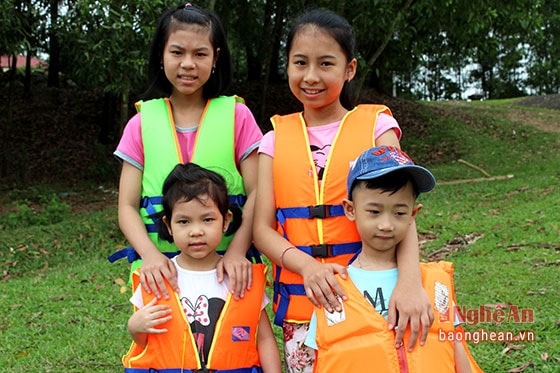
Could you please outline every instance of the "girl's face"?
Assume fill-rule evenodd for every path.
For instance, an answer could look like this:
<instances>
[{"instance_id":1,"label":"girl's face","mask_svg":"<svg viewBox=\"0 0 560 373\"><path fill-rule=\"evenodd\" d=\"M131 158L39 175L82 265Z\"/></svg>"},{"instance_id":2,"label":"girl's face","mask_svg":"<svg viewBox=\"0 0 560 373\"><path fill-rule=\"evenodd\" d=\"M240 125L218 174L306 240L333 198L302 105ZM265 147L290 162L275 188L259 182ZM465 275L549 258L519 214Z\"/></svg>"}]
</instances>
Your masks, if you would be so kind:
<instances>
[{"instance_id":1,"label":"girl's face","mask_svg":"<svg viewBox=\"0 0 560 373\"><path fill-rule=\"evenodd\" d=\"M210 40L210 30L196 25L191 25L171 31L163 51L163 64L166 77L173 86L172 96L175 94L189 95L198 94L202 95L202 88L208 80L217 59L213 46Z\"/></svg>"},{"instance_id":2,"label":"girl's face","mask_svg":"<svg viewBox=\"0 0 560 373\"><path fill-rule=\"evenodd\" d=\"M222 235L228 227L231 216L230 212L224 219L214 201L206 195L204 195L189 201L179 200L173 205L172 214L170 221L164 216L163 220L173 238L175 244L181 252L181 256L190 263L197 263L197 268L213 269L218 255L216 249L222 239Z\"/></svg>"},{"instance_id":3,"label":"girl's face","mask_svg":"<svg viewBox=\"0 0 560 373\"><path fill-rule=\"evenodd\" d=\"M292 92L303 105L305 109L322 109L331 106L341 106L339 98L345 81L349 81L355 76L357 61L354 59L348 63L347 57L335 39L321 29L313 25L306 25L294 36L289 54L288 69L289 85Z\"/></svg>"}]
</instances>

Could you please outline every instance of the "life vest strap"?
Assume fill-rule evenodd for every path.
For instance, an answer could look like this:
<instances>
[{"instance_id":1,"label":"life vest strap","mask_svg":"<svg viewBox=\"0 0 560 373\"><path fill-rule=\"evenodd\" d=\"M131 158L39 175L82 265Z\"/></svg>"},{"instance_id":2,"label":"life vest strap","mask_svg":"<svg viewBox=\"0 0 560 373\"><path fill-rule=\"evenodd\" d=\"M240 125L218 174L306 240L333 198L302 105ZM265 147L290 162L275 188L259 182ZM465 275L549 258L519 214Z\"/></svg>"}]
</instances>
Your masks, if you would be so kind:
<instances>
[{"instance_id":1,"label":"life vest strap","mask_svg":"<svg viewBox=\"0 0 560 373\"><path fill-rule=\"evenodd\" d=\"M277 208L277 218L282 226L287 219L300 218L304 218L309 219L316 218L323 219L333 217L344 216L344 210L342 205L328 205L323 204L319 205L303 207L295 207Z\"/></svg>"},{"instance_id":2,"label":"life vest strap","mask_svg":"<svg viewBox=\"0 0 560 373\"><path fill-rule=\"evenodd\" d=\"M127 258L129 263L132 263L137 260L141 259L140 255L135 251L133 247L127 247L122 249L115 252L108 257L108 261L112 263L123 258ZM260 252L252 245L251 245L246 254L247 259L256 264L262 263ZM173 258L181 252L177 251L175 252L161 252L169 258ZM225 253L225 251L218 250L217 253L223 256Z\"/></svg>"},{"instance_id":3,"label":"life vest strap","mask_svg":"<svg viewBox=\"0 0 560 373\"><path fill-rule=\"evenodd\" d=\"M261 367L255 366L248 368L222 369L218 370L205 368L193 370L177 368L166 368L162 369L148 368L125 368L124 371L126 373L262 373L263 371Z\"/></svg>"},{"instance_id":4,"label":"life vest strap","mask_svg":"<svg viewBox=\"0 0 560 373\"><path fill-rule=\"evenodd\" d=\"M148 212L150 215L158 212L154 208L155 205L162 205L162 196L146 196L141 199L140 203L140 207L149 210ZM228 203L236 205L243 207L247 201L247 197L241 193L236 195L228 195Z\"/></svg>"},{"instance_id":5,"label":"life vest strap","mask_svg":"<svg viewBox=\"0 0 560 373\"><path fill-rule=\"evenodd\" d=\"M275 281L274 284L274 291L273 298L275 303L277 303L277 307L274 322L275 325L282 327L288 308L290 300L290 295L299 296L306 296L305 288L303 284L287 284ZM281 272L280 271L277 266L277 273Z\"/></svg>"},{"instance_id":6,"label":"life vest strap","mask_svg":"<svg viewBox=\"0 0 560 373\"><path fill-rule=\"evenodd\" d=\"M122 249L115 252L108 257L108 261L112 263L123 258L127 258L129 263L132 263L137 260L141 259L140 255L135 251L133 247L127 247ZM175 252L161 252L169 258L173 258L181 252L177 251Z\"/></svg>"},{"instance_id":7,"label":"life vest strap","mask_svg":"<svg viewBox=\"0 0 560 373\"><path fill-rule=\"evenodd\" d=\"M156 215L159 211L155 207L162 204L162 196L146 196L141 199L140 203L140 207L146 209L147 212L153 223L146 223L145 226L148 233L157 233L158 231ZM240 194L238 195L228 195L228 203L231 205L235 205L241 208L243 207L247 200L247 196Z\"/></svg>"},{"instance_id":8,"label":"life vest strap","mask_svg":"<svg viewBox=\"0 0 560 373\"><path fill-rule=\"evenodd\" d=\"M243 207L245 204L247 200L247 199L246 195L240 194L236 195L228 195L228 203L231 205L236 205L240 207Z\"/></svg>"},{"instance_id":9,"label":"life vest strap","mask_svg":"<svg viewBox=\"0 0 560 373\"><path fill-rule=\"evenodd\" d=\"M273 301L277 306L274 322L275 325L282 326L289 306L291 296L306 296L305 288L303 284L287 284L280 281L280 274L283 268L277 265L273 288ZM325 258L347 254L353 254L361 250L361 242L348 242L350 243L332 244L326 244L306 246L295 246L309 255L316 257Z\"/></svg>"},{"instance_id":10,"label":"life vest strap","mask_svg":"<svg viewBox=\"0 0 560 373\"><path fill-rule=\"evenodd\" d=\"M158 232L156 215L158 211L155 206L162 204L162 196L146 196L141 199L140 203L140 207L146 209L149 218L151 218L152 223L146 223L145 225L148 233L156 233Z\"/></svg>"},{"instance_id":11,"label":"life vest strap","mask_svg":"<svg viewBox=\"0 0 560 373\"><path fill-rule=\"evenodd\" d=\"M298 249L316 258L327 258L342 255L349 254L353 254L361 248L361 242L348 242L350 243L330 244L324 244L305 246L297 246Z\"/></svg>"}]
</instances>

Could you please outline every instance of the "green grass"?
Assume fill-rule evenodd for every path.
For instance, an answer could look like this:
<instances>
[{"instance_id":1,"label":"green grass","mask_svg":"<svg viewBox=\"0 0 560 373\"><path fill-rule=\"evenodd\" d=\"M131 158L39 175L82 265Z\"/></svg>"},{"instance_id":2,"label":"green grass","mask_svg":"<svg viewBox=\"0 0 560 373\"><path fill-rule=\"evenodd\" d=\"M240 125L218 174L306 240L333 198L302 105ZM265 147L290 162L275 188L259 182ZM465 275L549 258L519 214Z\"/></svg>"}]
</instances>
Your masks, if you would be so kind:
<instances>
[{"instance_id":1,"label":"green grass","mask_svg":"<svg viewBox=\"0 0 560 373\"><path fill-rule=\"evenodd\" d=\"M508 348L509 343L482 341L469 347L483 369L488 372L504 372L532 361L527 371L557 372L560 364L560 313L558 276L560 263L560 168L559 135L544 132L509 121L496 113L506 109L509 103L485 101L450 108L440 103L422 107L425 130L416 137L406 129L403 147L417 162L430 167L440 184L433 191L419 197L424 207L416 221L423 241L422 255L426 260L438 255L455 263L457 302L468 310L478 310L480 306L511 305L534 311L534 321L521 323L508 320L500 324L485 322L465 327L470 331L518 332L528 330L534 333L536 341L511 343L520 349ZM96 189L71 191L69 199L60 187L37 186L28 190L10 192L0 197L2 209L0 224L0 322L0 371L83 372L121 372L120 358L131 344L125 326L132 309L128 302L129 290L120 291L128 273L127 263L108 264L105 257L126 243L119 231L116 218L116 199ZM514 175L512 179L453 184L444 182L483 177L479 171L462 163L459 158L481 168L493 176ZM88 195L87 201L105 201L103 210L89 205L86 210L75 211L87 198L76 198L75 193Z\"/></svg>"},{"instance_id":2,"label":"green grass","mask_svg":"<svg viewBox=\"0 0 560 373\"><path fill-rule=\"evenodd\" d=\"M560 216L558 209L560 198L560 159L558 134L545 133L531 127L523 127L500 117L490 101L485 103L489 111L481 111L479 103L453 109L454 114L466 120L468 124L453 117L429 116L429 110L425 112L429 127L423 138L402 144L414 158L421 157L440 183L433 192L419 196L424 208L417 219L419 233L429 238L423 245L422 256L428 259L438 252L448 255L444 258L454 262L458 303L474 311L487 304L490 310L496 305L511 305L534 311L534 321L519 323L512 318L500 324L487 322L465 327L471 331L481 330L503 332L532 331L537 340L531 342L514 342L521 349L506 349L512 344L486 341L471 345L471 351L483 369L489 372L504 372L530 362L529 371L557 372L560 365L560 312L558 278L560 262ZM485 177L481 172L458 161L460 158L483 169L492 176L513 175L512 179L453 184L446 182ZM435 162L430 160L430 153L438 155ZM479 238L469 245L472 234ZM502 109L504 102L498 102L498 108Z\"/></svg>"}]
</instances>

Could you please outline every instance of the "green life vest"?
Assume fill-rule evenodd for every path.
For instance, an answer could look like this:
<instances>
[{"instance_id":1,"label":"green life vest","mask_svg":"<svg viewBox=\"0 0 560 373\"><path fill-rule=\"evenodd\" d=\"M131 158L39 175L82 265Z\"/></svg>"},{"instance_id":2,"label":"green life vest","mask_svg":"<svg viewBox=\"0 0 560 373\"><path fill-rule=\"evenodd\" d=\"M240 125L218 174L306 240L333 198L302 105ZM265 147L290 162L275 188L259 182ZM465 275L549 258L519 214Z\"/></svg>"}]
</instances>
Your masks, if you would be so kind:
<instances>
[{"instance_id":1,"label":"green life vest","mask_svg":"<svg viewBox=\"0 0 560 373\"><path fill-rule=\"evenodd\" d=\"M173 244L159 239L154 219L147 217L162 210L161 197L163 182L175 165L183 162L170 102L165 98L136 103L137 109L141 114L142 139L144 150L144 166L142 182L142 197L140 207L140 214L145 224L151 239L163 253L174 253L178 250ZM223 176L226 181L230 198L230 203L236 203L242 206L245 201L245 191L243 181L235 163L234 134L235 128L234 123L236 102L243 102L242 98L235 96L223 96L208 100L198 127L193 152L189 161L214 171ZM223 253L234 236L225 236L217 250ZM132 272L141 265L141 261L136 259L131 268Z\"/></svg>"}]
</instances>

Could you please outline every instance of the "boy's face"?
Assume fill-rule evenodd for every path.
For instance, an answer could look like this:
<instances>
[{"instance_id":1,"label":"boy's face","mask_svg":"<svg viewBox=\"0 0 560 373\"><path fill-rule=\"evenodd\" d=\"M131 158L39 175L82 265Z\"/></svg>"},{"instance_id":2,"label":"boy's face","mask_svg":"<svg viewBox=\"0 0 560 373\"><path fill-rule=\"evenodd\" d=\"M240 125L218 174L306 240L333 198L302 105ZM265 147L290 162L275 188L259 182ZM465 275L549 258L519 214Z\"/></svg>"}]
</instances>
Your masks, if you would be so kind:
<instances>
[{"instance_id":1,"label":"boy's face","mask_svg":"<svg viewBox=\"0 0 560 373\"><path fill-rule=\"evenodd\" d=\"M405 187L392 194L378 189L368 189L363 182L358 182L352 193L353 201L344 200L343 204L348 220L355 221L363 244L363 250L384 251L394 249L398 243L404 239L411 223L422 206L416 205L412 183L408 183Z\"/></svg>"}]
</instances>

